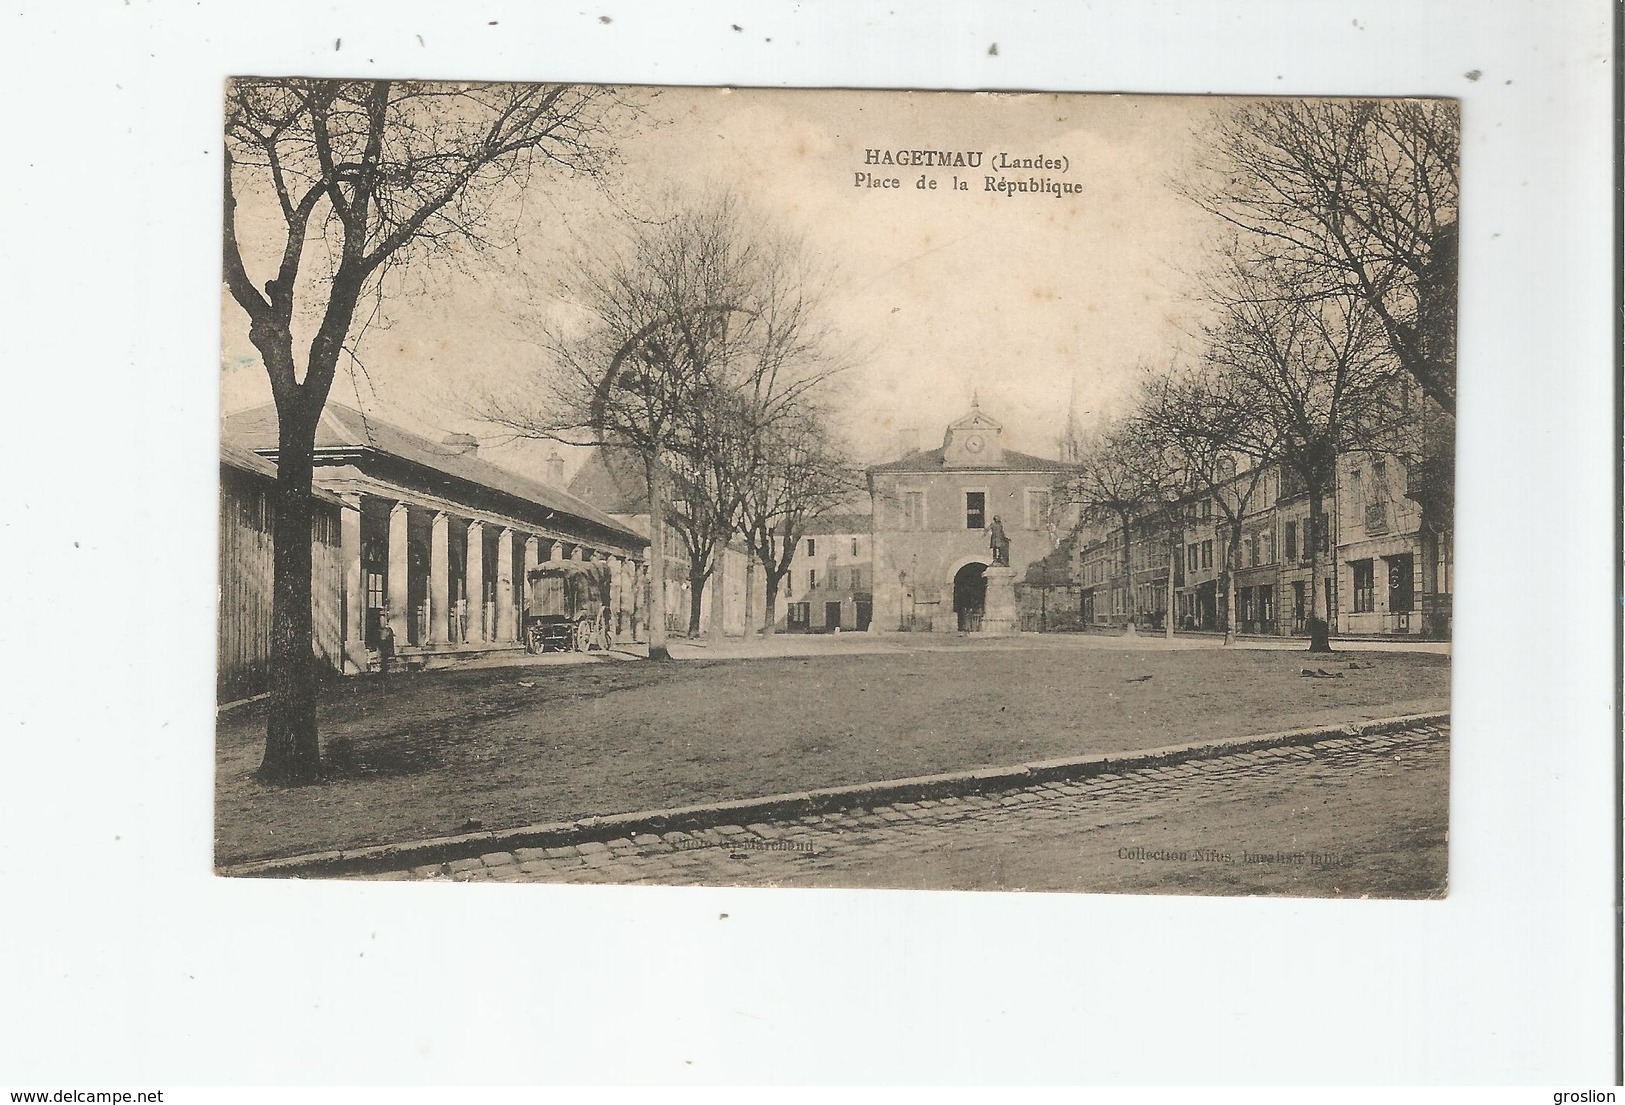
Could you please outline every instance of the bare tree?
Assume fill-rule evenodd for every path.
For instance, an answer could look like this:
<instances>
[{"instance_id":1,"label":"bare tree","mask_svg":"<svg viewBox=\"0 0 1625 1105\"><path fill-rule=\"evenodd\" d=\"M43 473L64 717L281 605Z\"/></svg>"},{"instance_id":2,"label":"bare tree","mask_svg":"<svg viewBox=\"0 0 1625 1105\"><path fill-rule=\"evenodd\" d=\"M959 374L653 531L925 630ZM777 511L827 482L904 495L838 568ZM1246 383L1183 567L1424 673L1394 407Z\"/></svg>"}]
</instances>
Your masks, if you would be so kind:
<instances>
[{"instance_id":1,"label":"bare tree","mask_svg":"<svg viewBox=\"0 0 1625 1105\"><path fill-rule=\"evenodd\" d=\"M384 297L386 272L462 249L487 247L494 217L545 169L591 174L600 171L606 150L605 109L615 98L601 90L562 85L447 85L410 82L254 78L233 80L227 89L224 136L224 281L248 320L248 335L267 369L278 417L270 692L266 749L259 775L268 781L294 784L320 775L311 599L311 488L315 431L342 355L353 354L360 335L357 310L369 293Z\"/></svg>"},{"instance_id":2,"label":"bare tree","mask_svg":"<svg viewBox=\"0 0 1625 1105\"><path fill-rule=\"evenodd\" d=\"M1258 417L1259 399L1248 376L1224 365L1206 363L1194 366L1171 366L1168 373L1149 379L1140 396L1136 416L1146 436L1171 455L1168 464L1180 473L1191 506L1198 500L1216 504L1225 527L1225 644L1233 644L1236 638L1236 575L1240 569L1243 520L1253 508L1266 471L1278 455L1279 435L1273 421Z\"/></svg>"},{"instance_id":3,"label":"bare tree","mask_svg":"<svg viewBox=\"0 0 1625 1105\"><path fill-rule=\"evenodd\" d=\"M1110 423L1079 455L1076 472L1065 481L1064 491L1079 507L1082 521L1116 527L1122 538L1121 567L1127 593L1128 632L1133 633L1139 609L1133 578L1132 550L1135 524L1156 509L1166 494L1159 480L1160 472L1147 439L1129 418Z\"/></svg>"},{"instance_id":4,"label":"bare tree","mask_svg":"<svg viewBox=\"0 0 1625 1105\"><path fill-rule=\"evenodd\" d=\"M1454 329L1459 188L1460 107L1453 100L1271 100L1248 103L1219 124L1204 174L1189 184L1186 191L1205 209L1245 232L1251 250L1282 265L1300 291L1361 300L1399 366L1446 412L1454 415L1456 396Z\"/></svg>"},{"instance_id":5,"label":"bare tree","mask_svg":"<svg viewBox=\"0 0 1625 1105\"><path fill-rule=\"evenodd\" d=\"M651 536L650 571L655 611L651 626L651 658L666 658L664 600L668 522L687 548L691 577L691 629L696 631L701 594L739 520L740 502L761 452L756 442L837 368L819 306L819 282L798 242L767 227L730 193L693 198L678 196L653 220L626 219L618 240L596 242L571 262L564 290L582 314L579 325L553 327L545 337L551 363L507 394L487 398L483 416L524 436L632 449L641 457L648 482Z\"/></svg>"},{"instance_id":6,"label":"bare tree","mask_svg":"<svg viewBox=\"0 0 1625 1105\"><path fill-rule=\"evenodd\" d=\"M726 386L709 385L696 395L687 413L696 448L670 456L673 493L671 523L683 541L687 557L689 592L688 632L691 637L700 635L704 590L722 566L726 549L740 526L740 510L754 473L754 427L740 396ZM723 603L720 588L712 593L713 636L722 636Z\"/></svg>"},{"instance_id":7,"label":"bare tree","mask_svg":"<svg viewBox=\"0 0 1625 1105\"><path fill-rule=\"evenodd\" d=\"M1236 381L1242 414L1267 426L1281 465L1298 475L1308 495L1312 593L1322 593L1321 556L1333 548L1323 503L1333 484L1338 454L1343 448L1360 446L1392 421L1398 371L1382 332L1380 320L1365 299L1349 291L1341 295L1299 294L1288 273L1272 264L1232 258L1216 291L1221 318L1207 333L1206 357L1211 365ZM1325 593L1320 607L1327 625L1332 621L1332 594Z\"/></svg>"},{"instance_id":8,"label":"bare tree","mask_svg":"<svg viewBox=\"0 0 1625 1105\"><path fill-rule=\"evenodd\" d=\"M741 503L742 532L753 557L763 568L765 588L764 632L771 635L775 630L779 589L790 571L796 549L813 520L843 504L864 486L845 451L829 435L827 418L814 407L776 427L761 437L761 461Z\"/></svg>"}]
</instances>

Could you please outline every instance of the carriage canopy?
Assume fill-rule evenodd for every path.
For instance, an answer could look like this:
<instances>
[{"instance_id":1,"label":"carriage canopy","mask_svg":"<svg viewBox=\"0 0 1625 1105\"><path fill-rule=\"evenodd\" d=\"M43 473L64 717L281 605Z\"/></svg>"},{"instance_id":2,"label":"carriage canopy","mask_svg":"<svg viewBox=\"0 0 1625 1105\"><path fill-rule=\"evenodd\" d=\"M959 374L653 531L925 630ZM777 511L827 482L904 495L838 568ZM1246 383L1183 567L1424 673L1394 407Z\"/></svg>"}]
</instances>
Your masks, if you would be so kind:
<instances>
[{"instance_id":1,"label":"carriage canopy","mask_svg":"<svg viewBox=\"0 0 1625 1105\"><path fill-rule=\"evenodd\" d=\"M530 618L547 617L575 618L581 615L595 615L610 602L610 571L608 565L597 562L565 562L545 565L529 570L526 583L526 616Z\"/></svg>"}]
</instances>

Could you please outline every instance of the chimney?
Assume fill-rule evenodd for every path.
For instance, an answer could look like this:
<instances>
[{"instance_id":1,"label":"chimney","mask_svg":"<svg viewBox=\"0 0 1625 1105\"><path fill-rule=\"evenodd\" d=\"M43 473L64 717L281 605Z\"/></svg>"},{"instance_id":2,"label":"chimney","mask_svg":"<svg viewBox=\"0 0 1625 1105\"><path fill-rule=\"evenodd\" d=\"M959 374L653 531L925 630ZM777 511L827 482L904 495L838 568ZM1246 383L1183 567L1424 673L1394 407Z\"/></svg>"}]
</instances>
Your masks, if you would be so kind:
<instances>
[{"instance_id":1,"label":"chimney","mask_svg":"<svg viewBox=\"0 0 1625 1105\"><path fill-rule=\"evenodd\" d=\"M555 448L550 453L546 460L546 483L553 486L562 488L564 484L564 463L563 459Z\"/></svg>"},{"instance_id":2,"label":"chimney","mask_svg":"<svg viewBox=\"0 0 1625 1105\"><path fill-rule=\"evenodd\" d=\"M477 453L478 441L473 435L465 433L449 433L443 438L442 443L447 451L455 455L472 455Z\"/></svg>"}]
</instances>

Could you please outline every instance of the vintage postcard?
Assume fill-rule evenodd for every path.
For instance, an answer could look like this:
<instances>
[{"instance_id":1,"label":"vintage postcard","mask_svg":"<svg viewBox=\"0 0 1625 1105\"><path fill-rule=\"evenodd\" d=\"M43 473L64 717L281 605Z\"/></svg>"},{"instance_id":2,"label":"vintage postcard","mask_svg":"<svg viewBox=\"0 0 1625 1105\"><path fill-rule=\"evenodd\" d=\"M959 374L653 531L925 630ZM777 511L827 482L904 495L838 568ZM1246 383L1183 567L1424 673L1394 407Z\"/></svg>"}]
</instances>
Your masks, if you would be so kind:
<instances>
[{"instance_id":1,"label":"vintage postcard","mask_svg":"<svg viewBox=\"0 0 1625 1105\"><path fill-rule=\"evenodd\" d=\"M215 869L232 876L1431 898L1446 893L1452 613L1459 116L1456 101L462 84L251 78L226 88Z\"/></svg>"}]
</instances>

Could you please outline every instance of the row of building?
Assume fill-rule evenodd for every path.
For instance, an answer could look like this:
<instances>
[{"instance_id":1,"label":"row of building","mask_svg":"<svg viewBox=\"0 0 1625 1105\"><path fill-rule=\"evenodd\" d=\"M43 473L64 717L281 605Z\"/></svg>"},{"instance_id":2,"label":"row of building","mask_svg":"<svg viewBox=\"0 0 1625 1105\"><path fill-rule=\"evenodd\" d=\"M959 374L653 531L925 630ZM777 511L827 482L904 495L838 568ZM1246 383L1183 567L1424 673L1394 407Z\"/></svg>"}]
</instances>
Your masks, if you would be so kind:
<instances>
[{"instance_id":1,"label":"row of building","mask_svg":"<svg viewBox=\"0 0 1625 1105\"><path fill-rule=\"evenodd\" d=\"M1323 526L1311 527L1309 495L1290 470L1275 467L1242 475L1220 492L1233 508L1243 500L1233 483L1257 481L1241 510L1235 576L1235 630L1241 633L1269 635L1304 634L1308 619L1330 609L1332 630L1339 635L1423 635L1447 638L1451 631L1453 559L1450 519L1399 455L1357 450L1339 456L1332 485L1322 504ZM1236 528L1215 496L1191 499L1181 517L1172 521L1160 513L1136 519L1130 528L1128 565L1124 564L1121 526L1088 526L1079 530L1069 551L1073 565L1067 583L1076 585L1082 625L1095 627L1135 625L1160 629L1171 615L1179 629L1212 630L1227 629L1226 574ZM1312 567L1318 550L1321 576L1314 580ZM1040 588L1041 581L1029 574L1027 589Z\"/></svg>"},{"instance_id":2,"label":"row of building","mask_svg":"<svg viewBox=\"0 0 1625 1105\"><path fill-rule=\"evenodd\" d=\"M1275 466L1240 474L1210 496L1191 496L1174 511L1148 511L1131 522L1126 565L1121 526L1085 524L1066 489L1076 466L1003 447L1001 426L974 403L969 413L947 426L941 449L914 452L868 469L869 514L836 518L809 537L791 578L807 589L786 628L816 631L836 625L885 631L975 632L981 629L994 523L1008 542L1008 563L1016 572L1021 628L1031 630L1163 628L1171 616L1181 630L1222 631L1229 625L1226 579L1233 528L1225 503L1240 522L1235 588L1235 631L1245 634L1302 635L1315 611L1329 611L1332 631L1340 635L1450 636L1453 562L1449 441L1421 441L1432 430L1451 431L1445 420L1428 427L1419 416L1396 430L1392 448L1346 452L1338 458L1330 487L1323 489L1321 532L1310 531L1310 495L1290 470ZM1322 578L1312 579L1317 542Z\"/></svg>"},{"instance_id":3,"label":"row of building","mask_svg":"<svg viewBox=\"0 0 1625 1105\"><path fill-rule=\"evenodd\" d=\"M668 526L666 594L653 603L648 586L649 507L642 466L629 457L597 450L566 485L556 454L539 482L482 459L473 437L453 434L436 441L343 405L329 404L318 429L315 454L316 514L312 531L315 652L336 673L376 669L385 632L405 663L447 661L523 648L524 583L531 568L552 561L601 561L610 578L609 631L615 641L644 640L653 616L680 634L691 618L691 585L680 535ZM800 538L778 596L774 629L784 632L978 632L986 606L986 578L1000 539L1016 579L1021 628L1039 631L1141 627L1216 631L1226 627L1225 574L1232 530L1218 497L1236 502L1235 487L1189 500L1175 520L1163 511L1133 520L1126 566L1121 527L1084 524L1065 490L1075 466L1003 447L1003 427L975 404L945 430L942 446L868 468L868 500L817 520ZM1241 518L1235 619L1238 632L1283 635L1305 632L1310 615L1329 595L1334 633L1449 636L1452 568L1449 463L1409 461L1397 450L1341 455L1325 501L1322 533L1311 533L1309 497L1288 471L1272 468L1235 477L1255 485ZM219 676L221 694L251 693L264 683L269 650L272 494L278 430L273 406L231 414L222 425ZM729 545L700 599L701 624L736 636L759 629L766 611L765 577L747 549ZM1310 578L1317 539L1323 575Z\"/></svg>"}]
</instances>

